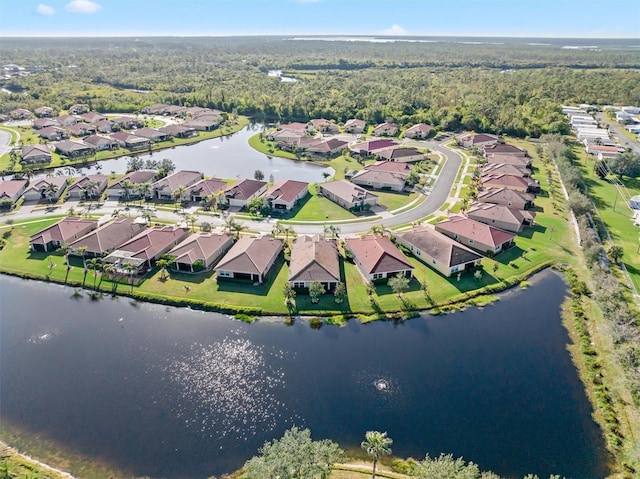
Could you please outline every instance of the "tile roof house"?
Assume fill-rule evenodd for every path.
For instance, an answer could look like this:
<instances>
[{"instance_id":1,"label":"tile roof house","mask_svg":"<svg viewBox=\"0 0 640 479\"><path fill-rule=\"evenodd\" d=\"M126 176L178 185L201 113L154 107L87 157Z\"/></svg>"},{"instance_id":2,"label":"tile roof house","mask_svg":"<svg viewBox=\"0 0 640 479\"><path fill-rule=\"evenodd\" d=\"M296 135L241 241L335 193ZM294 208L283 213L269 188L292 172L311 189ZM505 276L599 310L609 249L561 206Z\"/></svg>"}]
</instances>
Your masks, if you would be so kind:
<instances>
[{"instance_id":1,"label":"tile roof house","mask_svg":"<svg viewBox=\"0 0 640 479\"><path fill-rule=\"evenodd\" d=\"M482 175L498 175L502 174L509 175L524 177L528 177L531 175L531 171L527 168L523 166L518 165L495 163L486 163L483 168Z\"/></svg>"},{"instance_id":2,"label":"tile roof house","mask_svg":"<svg viewBox=\"0 0 640 479\"><path fill-rule=\"evenodd\" d=\"M61 125L65 127L82 122L82 121L79 117L72 115L60 115L54 119Z\"/></svg>"},{"instance_id":3,"label":"tile roof house","mask_svg":"<svg viewBox=\"0 0 640 479\"><path fill-rule=\"evenodd\" d=\"M297 122L292 122L290 123L280 124L278 127L279 130L283 130L294 131L304 133L307 131L307 125L303 123Z\"/></svg>"},{"instance_id":4,"label":"tile roof house","mask_svg":"<svg viewBox=\"0 0 640 479\"><path fill-rule=\"evenodd\" d=\"M83 142L78 140L64 140L59 142L54 145L56 152L64 156L71 158L85 157L94 155L97 152L94 146Z\"/></svg>"},{"instance_id":5,"label":"tile roof house","mask_svg":"<svg viewBox=\"0 0 640 479\"><path fill-rule=\"evenodd\" d=\"M103 121L107 119L107 117L95 112L90 111L88 112L77 115L85 122L94 124Z\"/></svg>"},{"instance_id":6,"label":"tile roof house","mask_svg":"<svg viewBox=\"0 0 640 479\"><path fill-rule=\"evenodd\" d=\"M385 122L375 126L374 131L375 136L395 136L398 131L398 124L389 122Z\"/></svg>"},{"instance_id":7,"label":"tile roof house","mask_svg":"<svg viewBox=\"0 0 640 479\"><path fill-rule=\"evenodd\" d=\"M325 119L312 119L309 123L313 129L321 133L339 133L339 128L336 124L329 121Z\"/></svg>"},{"instance_id":8,"label":"tile roof house","mask_svg":"<svg viewBox=\"0 0 640 479\"><path fill-rule=\"evenodd\" d=\"M22 108L18 108L11 111L9 113L10 118L14 120L25 120L29 119L33 116L32 112L26 109Z\"/></svg>"},{"instance_id":9,"label":"tile roof house","mask_svg":"<svg viewBox=\"0 0 640 479\"><path fill-rule=\"evenodd\" d=\"M375 150L374 154L377 158L388 161L401 162L406 162L404 163L421 161L425 159L425 155L417 149L412 147L405 147L395 146L397 147L392 147Z\"/></svg>"},{"instance_id":10,"label":"tile roof house","mask_svg":"<svg viewBox=\"0 0 640 479\"><path fill-rule=\"evenodd\" d=\"M186 121L180 125L188 128L192 128L198 131L212 131L218 127L222 119L218 117L199 117L194 119Z\"/></svg>"},{"instance_id":11,"label":"tile roof house","mask_svg":"<svg viewBox=\"0 0 640 479\"><path fill-rule=\"evenodd\" d=\"M114 139L98 135L92 135L85 138L84 141L86 143L93 146L97 151L110 150L114 150L119 148L119 143Z\"/></svg>"},{"instance_id":12,"label":"tile roof house","mask_svg":"<svg viewBox=\"0 0 640 479\"><path fill-rule=\"evenodd\" d=\"M402 275L411 279L414 268L398 248L392 243L390 239L382 236L370 235L364 237L346 239L347 246L353 255L355 263L367 281L375 281L384 280L397 275Z\"/></svg>"},{"instance_id":13,"label":"tile roof house","mask_svg":"<svg viewBox=\"0 0 640 479\"><path fill-rule=\"evenodd\" d=\"M27 185L27 180L12 180L8 181L0 181L0 201L5 200L10 200L15 203L20 197L23 193Z\"/></svg>"},{"instance_id":14,"label":"tile roof house","mask_svg":"<svg viewBox=\"0 0 640 479\"><path fill-rule=\"evenodd\" d=\"M149 139L152 142L159 142L168 140L170 136L169 134L158 130L146 127L144 127L131 132L136 136Z\"/></svg>"},{"instance_id":15,"label":"tile roof house","mask_svg":"<svg viewBox=\"0 0 640 479\"><path fill-rule=\"evenodd\" d=\"M474 203L466 214L468 218L511 232L518 233L522 231L525 226L532 226L535 218L535 212L527 210L511 208L506 206L489 203Z\"/></svg>"},{"instance_id":16,"label":"tile roof house","mask_svg":"<svg viewBox=\"0 0 640 479\"><path fill-rule=\"evenodd\" d=\"M155 226L144 230L133 238L121 245L114 251L103 259L103 263L110 263L115 265L118 270L123 271L125 263L130 263L134 265L138 271L143 271L153 266L157 260L170 251L173 247L186 238L189 234L189 228L184 227L162 226Z\"/></svg>"},{"instance_id":17,"label":"tile roof house","mask_svg":"<svg viewBox=\"0 0 640 479\"><path fill-rule=\"evenodd\" d=\"M366 121L358 119L348 119L344 125L344 130L349 133L356 134L363 133L366 127Z\"/></svg>"},{"instance_id":18,"label":"tile roof house","mask_svg":"<svg viewBox=\"0 0 640 479\"><path fill-rule=\"evenodd\" d=\"M405 138L420 139L425 139L430 135L433 130L433 126L423 123L418 124L414 125L407 129L404 133Z\"/></svg>"},{"instance_id":19,"label":"tile roof house","mask_svg":"<svg viewBox=\"0 0 640 479\"><path fill-rule=\"evenodd\" d=\"M115 123L109 120L103 120L96 123L95 122L95 126L98 132L105 133L110 133L115 130L116 132L120 129Z\"/></svg>"},{"instance_id":20,"label":"tile roof house","mask_svg":"<svg viewBox=\"0 0 640 479\"><path fill-rule=\"evenodd\" d=\"M293 288L308 288L312 282L318 282L322 284L327 292L333 290L341 280L339 258L335 240L324 239L318 235L310 236L305 235L295 239L292 244L288 281Z\"/></svg>"},{"instance_id":21,"label":"tile roof house","mask_svg":"<svg viewBox=\"0 0 640 479\"><path fill-rule=\"evenodd\" d=\"M185 197L189 199L189 201L195 202L199 202L209 195L216 195L221 192L227 187L227 183L221 179L213 178L203 179L195 183L186 189L185 193Z\"/></svg>"},{"instance_id":22,"label":"tile roof house","mask_svg":"<svg viewBox=\"0 0 640 479\"><path fill-rule=\"evenodd\" d=\"M407 180L408 174L390 171L364 168L356 173L351 179L351 182L357 185L380 190L387 190L399 192L403 191Z\"/></svg>"},{"instance_id":23,"label":"tile roof house","mask_svg":"<svg viewBox=\"0 0 640 479\"><path fill-rule=\"evenodd\" d=\"M96 174L94 175L88 175L80 178L70 185L67 191L67 196L70 198L77 198L84 199L99 198L107 187L108 181L108 176L100 174Z\"/></svg>"},{"instance_id":24,"label":"tile roof house","mask_svg":"<svg viewBox=\"0 0 640 479\"><path fill-rule=\"evenodd\" d=\"M265 197L273 210L280 211L289 211L303 198L308 194L308 183L292 180L280 180L267 189L261 196Z\"/></svg>"},{"instance_id":25,"label":"tile roof house","mask_svg":"<svg viewBox=\"0 0 640 479\"><path fill-rule=\"evenodd\" d=\"M229 234L199 233L191 235L173 248L168 254L175 258L171 268L177 271L190 273L210 270L222 256L230 249L233 244L233 235ZM201 268L197 268L200 261L201 263Z\"/></svg>"},{"instance_id":26,"label":"tile roof house","mask_svg":"<svg viewBox=\"0 0 640 479\"><path fill-rule=\"evenodd\" d=\"M33 121L33 128L38 130L49 127L53 126L57 126L59 127L60 125L57 121L48 117L44 118L37 118L37 119Z\"/></svg>"},{"instance_id":27,"label":"tile roof house","mask_svg":"<svg viewBox=\"0 0 640 479\"><path fill-rule=\"evenodd\" d=\"M74 115L78 115L89 112L89 108L87 105L81 104L75 104L70 107L68 111L69 111L69 114Z\"/></svg>"},{"instance_id":28,"label":"tile roof house","mask_svg":"<svg viewBox=\"0 0 640 479\"><path fill-rule=\"evenodd\" d=\"M528 177L523 177L504 174L494 175L495 174L481 175L481 184L483 188L506 188L524 192L540 192L540 186L538 181Z\"/></svg>"},{"instance_id":29,"label":"tile roof house","mask_svg":"<svg viewBox=\"0 0 640 479\"><path fill-rule=\"evenodd\" d=\"M39 118L51 118L57 116L57 111L54 109L50 107L46 106L42 106L37 108L34 110L35 115Z\"/></svg>"},{"instance_id":30,"label":"tile roof house","mask_svg":"<svg viewBox=\"0 0 640 479\"><path fill-rule=\"evenodd\" d=\"M311 142L304 150L314 155L325 156L329 156L334 155L342 151L348 147L348 142L337 138L329 138L331 139L324 140L312 139L316 141Z\"/></svg>"},{"instance_id":31,"label":"tile roof house","mask_svg":"<svg viewBox=\"0 0 640 479\"><path fill-rule=\"evenodd\" d=\"M131 150L139 150L149 148L151 144L151 142L148 138L144 138L130 133L121 131L122 132L113 133L109 136L115 140L119 143L121 147L127 148Z\"/></svg>"},{"instance_id":32,"label":"tile roof house","mask_svg":"<svg viewBox=\"0 0 640 479\"><path fill-rule=\"evenodd\" d=\"M51 141L59 141L63 139L69 138L68 134L63 128L56 126L49 126L51 127L46 127L42 129L38 132L39 137Z\"/></svg>"},{"instance_id":33,"label":"tile roof house","mask_svg":"<svg viewBox=\"0 0 640 479\"><path fill-rule=\"evenodd\" d=\"M224 190L224 194L229 206L243 207L252 199L261 195L267 189L267 182L250 179L242 179L240 180Z\"/></svg>"},{"instance_id":34,"label":"tile roof house","mask_svg":"<svg viewBox=\"0 0 640 479\"><path fill-rule=\"evenodd\" d=\"M448 277L455 273L467 270L480 265L482 256L463 245L429 227L423 226L397 235L397 242L411 251L414 256L428 266Z\"/></svg>"},{"instance_id":35,"label":"tile roof house","mask_svg":"<svg viewBox=\"0 0 640 479\"><path fill-rule=\"evenodd\" d=\"M302 138L306 136L304 132L299 131L295 130L284 129L278 131L267 133L266 138L268 141L285 142L290 142Z\"/></svg>"},{"instance_id":36,"label":"tile roof house","mask_svg":"<svg viewBox=\"0 0 640 479\"><path fill-rule=\"evenodd\" d=\"M374 194L346 180L339 180L335 181L327 182L319 184L321 194L325 197L346 209L359 209L365 207L366 205L371 206L378 204L378 197Z\"/></svg>"},{"instance_id":37,"label":"tile roof house","mask_svg":"<svg viewBox=\"0 0 640 479\"><path fill-rule=\"evenodd\" d=\"M101 226L69 244L69 251L73 254L78 254L78 248L82 247L86 248L85 257L102 257L115 250L123 244L146 229L146 225L131 218L117 218Z\"/></svg>"},{"instance_id":38,"label":"tile roof house","mask_svg":"<svg viewBox=\"0 0 640 479\"><path fill-rule=\"evenodd\" d=\"M471 219L460 216L453 216L448 219L436 224L435 229L439 232L480 253L492 256L512 246L515 234Z\"/></svg>"},{"instance_id":39,"label":"tile roof house","mask_svg":"<svg viewBox=\"0 0 640 479\"><path fill-rule=\"evenodd\" d=\"M39 144L32 145L28 145L22 146L21 151L21 158L20 162L24 164L50 163L52 158L50 150L48 146Z\"/></svg>"},{"instance_id":40,"label":"tile roof house","mask_svg":"<svg viewBox=\"0 0 640 479\"><path fill-rule=\"evenodd\" d=\"M180 170L159 180L152 184L152 196L157 199L168 200L174 199L173 194L176 191L181 187L187 188L188 187L203 179L203 174L195 171Z\"/></svg>"},{"instance_id":41,"label":"tile roof house","mask_svg":"<svg viewBox=\"0 0 640 479\"><path fill-rule=\"evenodd\" d=\"M218 281L225 279L237 279L248 280L259 283L263 283L270 271L282 249L284 243L280 240L264 236L260 238L241 237L219 262L215 268Z\"/></svg>"},{"instance_id":42,"label":"tile roof house","mask_svg":"<svg viewBox=\"0 0 640 479\"><path fill-rule=\"evenodd\" d=\"M144 125L141 121L134 117L122 116L116 117L111 119L112 122L117 125L121 128L126 129L138 128L144 126Z\"/></svg>"},{"instance_id":43,"label":"tile roof house","mask_svg":"<svg viewBox=\"0 0 640 479\"><path fill-rule=\"evenodd\" d=\"M458 138L458 142L465 148L469 148L474 146L481 149L485 146L497 144L500 140L498 136L483 133L479 134L475 134L471 133Z\"/></svg>"},{"instance_id":44,"label":"tile roof house","mask_svg":"<svg viewBox=\"0 0 640 479\"><path fill-rule=\"evenodd\" d=\"M37 252L46 252L59 247L64 244L68 244L97 228L97 220L93 220L74 217L67 217L31 236L29 242L30 250Z\"/></svg>"},{"instance_id":45,"label":"tile roof house","mask_svg":"<svg viewBox=\"0 0 640 479\"><path fill-rule=\"evenodd\" d=\"M484 145L482 149L483 149L485 157L489 155L496 154L508 154L508 155L524 157L527 156L527 151L523 149L510 144L500 143L495 143L497 144Z\"/></svg>"},{"instance_id":46,"label":"tile roof house","mask_svg":"<svg viewBox=\"0 0 640 479\"><path fill-rule=\"evenodd\" d=\"M351 151L358 154L362 156L368 156L372 154L377 150L393 147L399 146L397 142L393 140L389 139L378 139L356 144L349 147Z\"/></svg>"},{"instance_id":47,"label":"tile roof house","mask_svg":"<svg viewBox=\"0 0 640 479\"><path fill-rule=\"evenodd\" d=\"M74 136L78 137L82 137L88 135L97 133L96 126L88 123L80 122L65 126L67 131Z\"/></svg>"},{"instance_id":48,"label":"tile roof house","mask_svg":"<svg viewBox=\"0 0 640 479\"><path fill-rule=\"evenodd\" d=\"M524 156L517 156L509 154L490 154L492 155L487 155L485 159L487 164L505 164L517 166L525 168L531 169L531 158Z\"/></svg>"},{"instance_id":49,"label":"tile roof house","mask_svg":"<svg viewBox=\"0 0 640 479\"><path fill-rule=\"evenodd\" d=\"M534 195L513 190L506 188L488 188L478 193L476 201L484 203L492 203L523 210L533 207L535 198Z\"/></svg>"},{"instance_id":50,"label":"tile roof house","mask_svg":"<svg viewBox=\"0 0 640 479\"><path fill-rule=\"evenodd\" d=\"M182 124L172 124L174 125L169 125L158 128L159 131L164 133L172 137L183 138L187 138L191 137L198 136L198 131L194 128L187 127Z\"/></svg>"},{"instance_id":51,"label":"tile roof house","mask_svg":"<svg viewBox=\"0 0 640 479\"><path fill-rule=\"evenodd\" d=\"M49 177L33 179L31 181L23 193L24 201L35 201L46 200L52 202L54 202L58 200L64 191L67 184L68 178L64 176L52 176L54 177Z\"/></svg>"},{"instance_id":52,"label":"tile roof house","mask_svg":"<svg viewBox=\"0 0 640 479\"><path fill-rule=\"evenodd\" d=\"M109 187L107 191L107 195L112 198L115 197L124 197L125 193L123 189L123 182L128 181L134 185L145 183L152 183L155 179L157 172L152 170L139 170L128 173L121 179Z\"/></svg>"}]
</instances>

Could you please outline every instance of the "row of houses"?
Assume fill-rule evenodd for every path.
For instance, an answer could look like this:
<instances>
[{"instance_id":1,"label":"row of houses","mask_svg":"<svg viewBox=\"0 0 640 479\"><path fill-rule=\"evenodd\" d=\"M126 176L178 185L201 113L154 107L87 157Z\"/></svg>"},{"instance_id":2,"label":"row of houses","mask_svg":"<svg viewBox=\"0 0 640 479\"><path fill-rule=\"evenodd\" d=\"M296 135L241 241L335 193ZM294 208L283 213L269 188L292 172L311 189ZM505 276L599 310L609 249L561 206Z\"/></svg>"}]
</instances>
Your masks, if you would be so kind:
<instances>
[{"instance_id":1,"label":"row of houses","mask_svg":"<svg viewBox=\"0 0 640 479\"><path fill-rule=\"evenodd\" d=\"M340 128L336 123L325 119L313 119L306 123L294 122L278 125L276 130L279 132L284 131L295 132L303 134L314 134L318 133L327 134L336 134L340 133ZM407 128L404 132L405 138L422 139L427 138L433 131L433 126L423 123L419 123ZM373 132L375 136L396 136L399 131L399 127L397 123L391 122L384 122L374 126ZM344 132L352 134L361 134L366 132L367 128L367 121L353 118L347 120L344 124Z\"/></svg>"},{"instance_id":2,"label":"row of houses","mask_svg":"<svg viewBox=\"0 0 640 479\"><path fill-rule=\"evenodd\" d=\"M584 144L587 153L596 157L602 162L620 155L624 150L611 138L609 129L599 128L597 120L589 113L584 108L564 106L562 111L569 117L571 127L579 141Z\"/></svg>"},{"instance_id":3,"label":"row of houses","mask_svg":"<svg viewBox=\"0 0 640 479\"><path fill-rule=\"evenodd\" d=\"M96 174L84 176L73 181L68 176L54 176L24 180L17 179L5 181L0 181L0 201L5 200L9 200L14 204L21 198L28 202L33 201L42 201L57 202L65 191L68 198L85 199L99 198L106 189L108 182L108 177L104 175Z\"/></svg>"},{"instance_id":4,"label":"row of houses","mask_svg":"<svg viewBox=\"0 0 640 479\"><path fill-rule=\"evenodd\" d=\"M53 118L58 116L58 111L52 107L46 106L42 106L34 109L33 112L24 108L18 108L10 111L8 115L9 119L14 120L28 120L33 118L34 116L38 118ZM68 110L70 115L81 115L89 112L89 106L82 104L74 104Z\"/></svg>"}]
</instances>

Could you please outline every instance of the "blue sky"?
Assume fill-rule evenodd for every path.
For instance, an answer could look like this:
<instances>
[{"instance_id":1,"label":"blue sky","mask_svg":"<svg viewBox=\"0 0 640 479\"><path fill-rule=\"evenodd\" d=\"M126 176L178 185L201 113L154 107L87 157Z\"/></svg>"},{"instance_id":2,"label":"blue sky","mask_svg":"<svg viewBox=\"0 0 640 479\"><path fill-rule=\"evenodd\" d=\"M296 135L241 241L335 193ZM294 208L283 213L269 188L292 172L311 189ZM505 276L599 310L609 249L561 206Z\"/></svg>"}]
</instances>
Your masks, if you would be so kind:
<instances>
[{"instance_id":1,"label":"blue sky","mask_svg":"<svg viewBox=\"0 0 640 479\"><path fill-rule=\"evenodd\" d=\"M615 37L640 38L640 1L634 0L250 0L0 0L0 36L27 36L192 35L218 36L237 35L315 35L326 34L349 35L448 35L544 37Z\"/></svg>"}]
</instances>

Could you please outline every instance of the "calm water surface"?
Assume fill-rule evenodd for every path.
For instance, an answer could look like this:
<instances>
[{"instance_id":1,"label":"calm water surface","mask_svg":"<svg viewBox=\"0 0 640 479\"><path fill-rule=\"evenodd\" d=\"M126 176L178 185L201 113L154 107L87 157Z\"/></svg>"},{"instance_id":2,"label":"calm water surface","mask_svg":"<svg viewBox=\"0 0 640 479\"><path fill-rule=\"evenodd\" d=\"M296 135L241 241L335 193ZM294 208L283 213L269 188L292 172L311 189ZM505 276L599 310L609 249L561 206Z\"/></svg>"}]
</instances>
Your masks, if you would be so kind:
<instances>
[{"instance_id":1,"label":"calm water surface","mask_svg":"<svg viewBox=\"0 0 640 479\"><path fill-rule=\"evenodd\" d=\"M202 172L207 176L213 176L223 178L253 178L254 171L258 169L264 173L266 182L272 174L275 181L286 179L292 179L312 183L324 181L323 172L333 175L333 169L329 167L324 167L305 161L297 161L289 159L276 157L270 157L253 149L248 143L249 138L264 129L264 125L259 123L253 123L233 135L216 138L189 145L180 146L155 152L151 155L138 155L143 159L153 159L158 161L167 158L174 162L178 170L193 170ZM119 173L126 173L128 157L122 157L117 159L101 161L101 173L108 174L112 171ZM96 173L95 166L83 169L83 173Z\"/></svg>"},{"instance_id":2,"label":"calm water surface","mask_svg":"<svg viewBox=\"0 0 640 479\"><path fill-rule=\"evenodd\" d=\"M220 315L146 304L133 304L127 299L74 299L70 288L0 276L0 419L28 431L47 435L64 447L108 462L137 475L174 478L215 476L236 469L264 443L293 425L310 427L315 438L330 438L345 446L357 446L368 429L385 430L394 440L394 453L400 456L452 453L510 478L534 472L546 478L551 472L577 479L600 478L607 474L603 441L566 348L569 339L557 313L567 290L561 279L550 271L537 276L529 290L509 292L495 305L439 317L424 316L399 324L380 322L364 326L353 320L344 328L325 326L316 331L300 321L288 328L278 320L247 325Z\"/></svg>"}]
</instances>

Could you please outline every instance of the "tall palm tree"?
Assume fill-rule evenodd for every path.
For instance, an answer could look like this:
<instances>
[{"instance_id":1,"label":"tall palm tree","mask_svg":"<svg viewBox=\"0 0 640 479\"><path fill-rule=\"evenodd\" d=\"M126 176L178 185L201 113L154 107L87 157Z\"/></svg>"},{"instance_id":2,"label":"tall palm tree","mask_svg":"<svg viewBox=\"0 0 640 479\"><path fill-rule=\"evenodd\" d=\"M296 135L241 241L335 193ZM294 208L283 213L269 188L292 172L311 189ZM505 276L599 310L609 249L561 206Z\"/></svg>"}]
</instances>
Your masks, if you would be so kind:
<instances>
[{"instance_id":1,"label":"tall palm tree","mask_svg":"<svg viewBox=\"0 0 640 479\"><path fill-rule=\"evenodd\" d=\"M93 275L94 279L93 284L93 288L95 291L96 287L96 284L98 273L100 269L100 264L99 259L94 257L90 259L87 263L89 268L93 270Z\"/></svg>"},{"instance_id":2,"label":"tall palm tree","mask_svg":"<svg viewBox=\"0 0 640 479\"><path fill-rule=\"evenodd\" d=\"M392 438L388 438L386 432L372 431L366 431L365 439L361 444L362 449L366 450L369 455L373 458L373 466L372 479L375 479L376 469L377 463L383 455L388 455L392 453L390 447L393 442Z\"/></svg>"},{"instance_id":3,"label":"tall palm tree","mask_svg":"<svg viewBox=\"0 0 640 479\"><path fill-rule=\"evenodd\" d=\"M182 203L184 194L184 193L186 189L185 186L181 185L173 192L173 196L176 202L176 208L177 210Z\"/></svg>"},{"instance_id":4,"label":"tall palm tree","mask_svg":"<svg viewBox=\"0 0 640 479\"><path fill-rule=\"evenodd\" d=\"M126 179L121 182L122 194L126 204L129 201L131 193L134 188L134 185L130 180Z\"/></svg>"},{"instance_id":5,"label":"tall palm tree","mask_svg":"<svg viewBox=\"0 0 640 479\"><path fill-rule=\"evenodd\" d=\"M50 181L45 188L44 192L46 196L50 203L52 203L55 196L59 189L59 188L55 183L51 182Z\"/></svg>"},{"instance_id":6,"label":"tall palm tree","mask_svg":"<svg viewBox=\"0 0 640 479\"><path fill-rule=\"evenodd\" d=\"M131 263L128 262L123 264L123 268L127 274L128 276L128 280L130 284L131 290L132 293L133 291L133 275L136 270L135 266Z\"/></svg>"},{"instance_id":7,"label":"tall palm tree","mask_svg":"<svg viewBox=\"0 0 640 479\"><path fill-rule=\"evenodd\" d=\"M140 183L135 185L136 189L140 195L140 202L142 205L142 202L148 195L151 190L151 183L147 182L143 182L145 183Z\"/></svg>"},{"instance_id":8,"label":"tall palm tree","mask_svg":"<svg viewBox=\"0 0 640 479\"><path fill-rule=\"evenodd\" d=\"M81 255L84 267L86 268L85 256L87 251L87 247L83 246L76 248L76 252L80 255Z\"/></svg>"},{"instance_id":9,"label":"tall palm tree","mask_svg":"<svg viewBox=\"0 0 640 479\"><path fill-rule=\"evenodd\" d=\"M224 230L228 232L233 234L235 240L239 237L241 231L245 229L246 227L234 219L234 218L230 216L225 220Z\"/></svg>"},{"instance_id":10,"label":"tall palm tree","mask_svg":"<svg viewBox=\"0 0 640 479\"><path fill-rule=\"evenodd\" d=\"M156 266L158 266L160 271L160 278L161 282L166 280L167 271L167 267L168 267L170 263L167 259L161 258L156 262Z\"/></svg>"},{"instance_id":11,"label":"tall palm tree","mask_svg":"<svg viewBox=\"0 0 640 479\"><path fill-rule=\"evenodd\" d=\"M272 230L272 234L274 237L274 238L281 234L283 234L285 229L282 223L278 221L277 221L273 227Z\"/></svg>"},{"instance_id":12,"label":"tall palm tree","mask_svg":"<svg viewBox=\"0 0 640 479\"><path fill-rule=\"evenodd\" d=\"M369 230L369 232L377 236L384 236L385 232L385 228L383 224L373 224Z\"/></svg>"}]
</instances>

